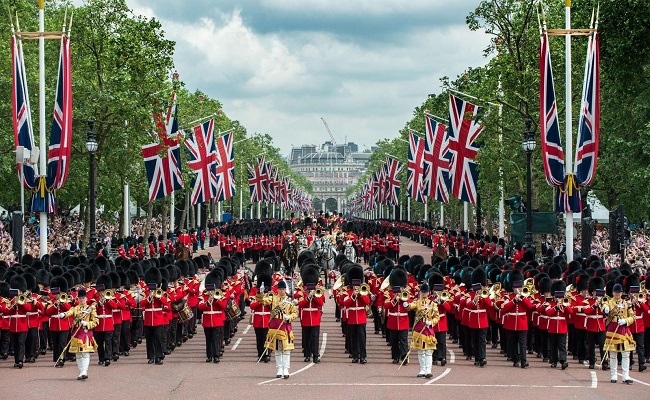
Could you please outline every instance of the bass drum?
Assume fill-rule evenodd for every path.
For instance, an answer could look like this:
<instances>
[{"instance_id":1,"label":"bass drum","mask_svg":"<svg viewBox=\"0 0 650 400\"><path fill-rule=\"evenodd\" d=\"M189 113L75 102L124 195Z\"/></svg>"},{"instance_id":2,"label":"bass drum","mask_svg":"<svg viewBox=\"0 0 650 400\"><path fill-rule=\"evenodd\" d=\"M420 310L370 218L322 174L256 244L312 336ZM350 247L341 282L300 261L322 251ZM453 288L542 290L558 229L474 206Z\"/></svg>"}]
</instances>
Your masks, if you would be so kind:
<instances>
[{"instance_id":1,"label":"bass drum","mask_svg":"<svg viewBox=\"0 0 650 400\"><path fill-rule=\"evenodd\" d=\"M183 323L187 322L188 321L193 317L193 313L187 302L186 302L181 310L178 311L179 320Z\"/></svg>"}]
</instances>

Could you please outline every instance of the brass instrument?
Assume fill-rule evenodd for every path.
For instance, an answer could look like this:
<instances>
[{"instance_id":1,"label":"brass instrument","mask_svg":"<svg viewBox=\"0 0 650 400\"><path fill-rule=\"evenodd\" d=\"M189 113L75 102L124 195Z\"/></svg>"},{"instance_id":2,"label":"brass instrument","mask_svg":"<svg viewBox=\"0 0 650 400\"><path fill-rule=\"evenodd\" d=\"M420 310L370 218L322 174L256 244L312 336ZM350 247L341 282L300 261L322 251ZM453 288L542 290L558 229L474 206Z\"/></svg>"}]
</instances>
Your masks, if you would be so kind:
<instances>
[{"instance_id":1,"label":"brass instrument","mask_svg":"<svg viewBox=\"0 0 650 400\"><path fill-rule=\"evenodd\" d=\"M161 298L166 294L164 290L160 288L158 288L153 292L153 296L157 299L159 299Z\"/></svg>"},{"instance_id":2,"label":"brass instrument","mask_svg":"<svg viewBox=\"0 0 650 400\"><path fill-rule=\"evenodd\" d=\"M572 300L571 299L568 295L568 292L567 294L564 298L563 296L561 303L563 307L567 307L571 305Z\"/></svg>"},{"instance_id":3,"label":"brass instrument","mask_svg":"<svg viewBox=\"0 0 650 400\"><path fill-rule=\"evenodd\" d=\"M103 299L103 301L108 301L114 298L115 296L115 292L111 289L107 289L102 292L101 293L100 295Z\"/></svg>"},{"instance_id":4,"label":"brass instrument","mask_svg":"<svg viewBox=\"0 0 650 400\"><path fill-rule=\"evenodd\" d=\"M531 288L527 287L529 286L524 286L520 291L520 295L523 297L527 297L531 296Z\"/></svg>"},{"instance_id":5,"label":"brass instrument","mask_svg":"<svg viewBox=\"0 0 650 400\"><path fill-rule=\"evenodd\" d=\"M215 289L207 292L210 297L210 301L215 300L221 300L224 296L224 294L222 290L218 288Z\"/></svg>"},{"instance_id":6,"label":"brass instrument","mask_svg":"<svg viewBox=\"0 0 650 400\"><path fill-rule=\"evenodd\" d=\"M449 292L445 290L443 290L438 294L438 298L441 302L445 302L450 300L451 296Z\"/></svg>"},{"instance_id":7,"label":"brass instrument","mask_svg":"<svg viewBox=\"0 0 650 400\"><path fill-rule=\"evenodd\" d=\"M408 301L408 300L410 297L410 292L406 288L402 290L399 295L399 299L403 302Z\"/></svg>"},{"instance_id":8,"label":"brass instrument","mask_svg":"<svg viewBox=\"0 0 650 400\"><path fill-rule=\"evenodd\" d=\"M16 305L23 305L29 301L30 299L24 294L19 294L14 300Z\"/></svg>"},{"instance_id":9,"label":"brass instrument","mask_svg":"<svg viewBox=\"0 0 650 400\"><path fill-rule=\"evenodd\" d=\"M482 298L487 298L490 296L490 292L488 288L486 286L479 291L478 292L478 296L480 296Z\"/></svg>"},{"instance_id":10,"label":"brass instrument","mask_svg":"<svg viewBox=\"0 0 650 400\"><path fill-rule=\"evenodd\" d=\"M363 283L358 287L357 292L358 294L364 296L369 295L370 293L371 288L370 287L367 283Z\"/></svg>"},{"instance_id":11,"label":"brass instrument","mask_svg":"<svg viewBox=\"0 0 650 400\"><path fill-rule=\"evenodd\" d=\"M317 286L312 292L311 290L311 295L314 297L318 298L323 296L325 293L325 289L321 286Z\"/></svg>"},{"instance_id":12,"label":"brass instrument","mask_svg":"<svg viewBox=\"0 0 650 400\"><path fill-rule=\"evenodd\" d=\"M66 293L64 292L57 295L56 301L60 303L68 303L72 300L70 296Z\"/></svg>"},{"instance_id":13,"label":"brass instrument","mask_svg":"<svg viewBox=\"0 0 650 400\"><path fill-rule=\"evenodd\" d=\"M341 275L336 281L333 286L332 289L335 290L339 289L342 285L343 287L343 275Z\"/></svg>"}]
</instances>

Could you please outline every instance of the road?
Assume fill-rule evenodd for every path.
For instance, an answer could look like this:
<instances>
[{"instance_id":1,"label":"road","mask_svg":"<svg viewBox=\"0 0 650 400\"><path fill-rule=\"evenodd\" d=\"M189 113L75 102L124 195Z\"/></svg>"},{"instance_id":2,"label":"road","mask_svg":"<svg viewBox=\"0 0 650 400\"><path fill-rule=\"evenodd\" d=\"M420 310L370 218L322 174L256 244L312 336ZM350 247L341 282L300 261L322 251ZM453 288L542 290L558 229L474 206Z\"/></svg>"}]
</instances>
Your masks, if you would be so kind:
<instances>
[{"instance_id":1,"label":"road","mask_svg":"<svg viewBox=\"0 0 650 400\"><path fill-rule=\"evenodd\" d=\"M204 335L199 324L199 334L169 355L161 366L147 364L144 343L132 350L129 357L122 357L108 367L97 366L97 355L92 354L88 381L77 381L77 364L68 362L64 368L54 369L49 353L21 370L14 369L12 358L0 362L0 380L3 384L1 398L41 399L45 398L88 397L141 399L234 398L266 398L270 396L316 399L365 397L369 398L418 399L427 397L446 398L513 398L530 400L555 398L612 399L624 397L638 399L646 398L650 385L650 372L640 373L635 370L631 373L636 382L632 385L610 383L609 371L592 370L571 360L568 370L554 369L533 356L529 356L530 367L524 370L516 368L494 349L488 348L487 367L475 367L472 361L466 361L460 348L449 341L446 367L433 366L433 379L415 378L418 372L417 357L411 357L414 362L399 369L391 361L390 350L381 336L373 334L370 322L367 337L368 364L353 364L343 350L344 341L339 324L335 322L333 301L327 299L321 330L321 364L305 363L300 350L300 322L295 322L296 347L291 360L291 377L287 380L275 378L274 362L256 364L255 334L247 319L240 321L238 330L219 364L206 364ZM430 250L407 239L403 239L402 254L421 254L428 260ZM219 250L210 249L214 256Z\"/></svg>"}]
</instances>

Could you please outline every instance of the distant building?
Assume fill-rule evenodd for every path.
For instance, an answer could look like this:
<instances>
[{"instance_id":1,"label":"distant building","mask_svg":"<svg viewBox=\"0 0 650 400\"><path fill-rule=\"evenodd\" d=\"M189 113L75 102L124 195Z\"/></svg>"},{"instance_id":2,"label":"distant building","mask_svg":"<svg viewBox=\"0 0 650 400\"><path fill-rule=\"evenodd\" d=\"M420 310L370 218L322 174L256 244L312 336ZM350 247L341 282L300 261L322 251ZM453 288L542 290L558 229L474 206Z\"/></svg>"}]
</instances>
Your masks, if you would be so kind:
<instances>
[{"instance_id":1,"label":"distant building","mask_svg":"<svg viewBox=\"0 0 650 400\"><path fill-rule=\"evenodd\" d=\"M360 153L358 145L354 143L347 143L343 145L336 145L329 141L320 146L312 145L303 145L297 148L292 148L289 163L290 167L293 171L306 177L313 185L314 208L318 210L342 212L345 205L347 188L356 184L366 171L371 153L367 152Z\"/></svg>"}]
</instances>

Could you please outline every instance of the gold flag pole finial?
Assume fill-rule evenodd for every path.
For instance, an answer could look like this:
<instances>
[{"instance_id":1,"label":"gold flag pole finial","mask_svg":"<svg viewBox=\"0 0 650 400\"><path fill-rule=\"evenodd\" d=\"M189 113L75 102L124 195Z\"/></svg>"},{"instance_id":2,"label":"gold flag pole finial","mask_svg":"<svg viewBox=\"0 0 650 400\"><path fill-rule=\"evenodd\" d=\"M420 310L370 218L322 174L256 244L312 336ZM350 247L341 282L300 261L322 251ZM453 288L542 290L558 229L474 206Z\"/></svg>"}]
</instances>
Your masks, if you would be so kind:
<instances>
[{"instance_id":1,"label":"gold flag pole finial","mask_svg":"<svg viewBox=\"0 0 650 400\"><path fill-rule=\"evenodd\" d=\"M565 0L565 6L567 7L571 7L571 0Z\"/></svg>"},{"instance_id":2,"label":"gold flag pole finial","mask_svg":"<svg viewBox=\"0 0 650 400\"><path fill-rule=\"evenodd\" d=\"M45 0L39 0L39 9L44 10L45 6Z\"/></svg>"}]
</instances>

